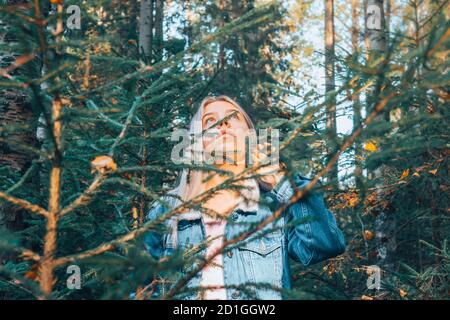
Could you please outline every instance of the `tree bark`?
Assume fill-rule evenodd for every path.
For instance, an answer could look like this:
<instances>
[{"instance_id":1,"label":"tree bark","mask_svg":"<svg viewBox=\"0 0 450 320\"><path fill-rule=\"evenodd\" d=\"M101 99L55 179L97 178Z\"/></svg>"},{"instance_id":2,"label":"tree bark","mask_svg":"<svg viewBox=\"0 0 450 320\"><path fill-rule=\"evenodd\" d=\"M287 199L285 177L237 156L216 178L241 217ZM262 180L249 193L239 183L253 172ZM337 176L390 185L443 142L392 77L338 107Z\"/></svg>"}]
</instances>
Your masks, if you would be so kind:
<instances>
[{"instance_id":1,"label":"tree bark","mask_svg":"<svg viewBox=\"0 0 450 320\"><path fill-rule=\"evenodd\" d=\"M157 61L161 61L163 56L163 33L164 11L164 1L162 0L155 0L155 21L154 19L155 27L155 60Z\"/></svg>"},{"instance_id":2,"label":"tree bark","mask_svg":"<svg viewBox=\"0 0 450 320\"><path fill-rule=\"evenodd\" d=\"M328 144L328 158L331 158L336 150L337 133L336 126L336 106L335 83L335 53L334 22L334 0L325 0L325 88L326 110L326 121ZM336 190L338 187L338 167L336 163L330 171L328 177L329 180Z\"/></svg>"},{"instance_id":3,"label":"tree bark","mask_svg":"<svg viewBox=\"0 0 450 320\"><path fill-rule=\"evenodd\" d=\"M151 63L152 55L153 29L153 14L154 0L141 0L140 9L139 32L139 53L142 58L147 61Z\"/></svg>"}]
</instances>

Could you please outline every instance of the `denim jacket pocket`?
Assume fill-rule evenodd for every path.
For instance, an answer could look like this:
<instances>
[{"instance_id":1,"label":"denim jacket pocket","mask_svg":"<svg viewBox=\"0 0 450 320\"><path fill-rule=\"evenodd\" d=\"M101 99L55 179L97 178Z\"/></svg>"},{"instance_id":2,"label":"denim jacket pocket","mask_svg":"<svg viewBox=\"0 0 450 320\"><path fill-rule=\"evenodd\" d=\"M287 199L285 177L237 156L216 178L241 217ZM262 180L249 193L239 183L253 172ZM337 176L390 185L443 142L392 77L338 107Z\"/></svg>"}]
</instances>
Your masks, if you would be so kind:
<instances>
[{"instance_id":1,"label":"denim jacket pocket","mask_svg":"<svg viewBox=\"0 0 450 320\"><path fill-rule=\"evenodd\" d=\"M238 247L240 255L243 260L244 270L246 282L252 284L246 288L256 293L256 297L248 296L249 300L255 298L264 300L269 299L280 299L280 292L276 290L282 288L282 235L281 232L275 235L265 236L251 239Z\"/></svg>"},{"instance_id":2,"label":"denim jacket pocket","mask_svg":"<svg viewBox=\"0 0 450 320\"><path fill-rule=\"evenodd\" d=\"M247 250L258 254L262 256L265 256L269 254L275 250L281 247L281 240L282 239L278 240L274 238L267 238L261 237L263 238L258 238L244 244L239 247L240 250Z\"/></svg>"}]
</instances>

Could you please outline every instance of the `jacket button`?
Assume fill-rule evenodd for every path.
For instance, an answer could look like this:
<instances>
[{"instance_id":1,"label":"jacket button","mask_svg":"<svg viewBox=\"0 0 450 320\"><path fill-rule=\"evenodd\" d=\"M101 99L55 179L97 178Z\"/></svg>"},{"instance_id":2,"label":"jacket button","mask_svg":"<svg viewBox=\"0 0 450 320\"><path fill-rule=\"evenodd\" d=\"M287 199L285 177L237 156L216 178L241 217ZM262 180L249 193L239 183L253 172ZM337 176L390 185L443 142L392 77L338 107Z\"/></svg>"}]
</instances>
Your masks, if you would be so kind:
<instances>
[{"instance_id":1,"label":"jacket button","mask_svg":"<svg viewBox=\"0 0 450 320\"><path fill-rule=\"evenodd\" d=\"M228 251L227 254L228 257L231 258L232 258L233 254L232 251Z\"/></svg>"},{"instance_id":2,"label":"jacket button","mask_svg":"<svg viewBox=\"0 0 450 320\"><path fill-rule=\"evenodd\" d=\"M238 218L238 214L235 212L234 212L231 217L233 221L236 221Z\"/></svg>"},{"instance_id":3,"label":"jacket button","mask_svg":"<svg viewBox=\"0 0 450 320\"><path fill-rule=\"evenodd\" d=\"M234 299L238 299L239 295L240 297L240 292L237 290L233 292L231 296L233 300Z\"/></svg>"}]
</instances>

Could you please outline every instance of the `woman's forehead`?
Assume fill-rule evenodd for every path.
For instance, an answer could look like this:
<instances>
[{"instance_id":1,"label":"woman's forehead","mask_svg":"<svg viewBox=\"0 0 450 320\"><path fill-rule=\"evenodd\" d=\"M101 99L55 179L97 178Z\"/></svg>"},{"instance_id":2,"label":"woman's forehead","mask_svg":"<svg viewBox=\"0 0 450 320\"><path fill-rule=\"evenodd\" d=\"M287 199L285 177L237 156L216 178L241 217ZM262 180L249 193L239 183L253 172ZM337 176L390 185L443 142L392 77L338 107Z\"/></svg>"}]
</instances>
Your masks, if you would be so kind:
<instances>
[{"instance_id":1,"label":"woman's forehead","mask_svg":"<svg viewBox=\"0 0 450 320\"><path fill-rule=\"evenodd\" d=\"M204 114L209 113L215 113L233 111L235 110L240 112L240 111L237 107L230 103L226 101L215 101L206 105L204 109Z\"/></svg>"}]
</instances>

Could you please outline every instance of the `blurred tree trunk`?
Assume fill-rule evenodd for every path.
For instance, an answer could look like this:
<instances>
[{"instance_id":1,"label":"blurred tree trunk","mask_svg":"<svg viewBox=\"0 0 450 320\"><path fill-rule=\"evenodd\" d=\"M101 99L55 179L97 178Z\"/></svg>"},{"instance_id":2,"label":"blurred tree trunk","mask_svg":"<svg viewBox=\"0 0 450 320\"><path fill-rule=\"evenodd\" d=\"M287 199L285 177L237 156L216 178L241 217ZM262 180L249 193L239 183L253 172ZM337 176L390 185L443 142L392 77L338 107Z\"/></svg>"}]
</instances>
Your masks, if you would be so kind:
<instances>
[{"instance_id":1,"label":"blurred tree trunk","mask_svg":"<svg viewBox=\"0 0 450 320\"><path fill-rule=\"evenodd\" d=\"M360 0L352 0L352 22L351 35L352 49L353 59L359 59L359 34L360 30L359 25L359 14ZM355 151L355 169L354 173L355 179L355 185L358 190L361 190L362 186L362 172L363 172L361 160L362 160L362 147L359 141L355 141L354 147ZM356 94L353 98L353 130L356 130L361 124L361 103L359 94Z\"/></svg>"},{"instance_id":2,"label":"blurred tree trunk","mask_svg":"<svg viewBox=\"0 0 450 320\"><path fill-rule=\"evenodd\" d=\"M154 0L141 0L140 7L139 32L139 53L142 59L147 62L151 64L152 56L153 28L153 14Z\"/></svg>"},{"instance_id":3,"label":"blurred tree trunk","mask_svg":"<svg viewBox=\"0 0 450 320\"><path fill-rule=\"evenodd\" d=\"M191 0L187 0L183 2L183 9L185 17L185 22L184 29L182 33L186 35L186 44L188 48L192 45L194 38L193 34L194 32L194 23L195 25L194 17L194 12L193 5ZM183 61L186 70L190 68L191 65L192 67L193 61L193 55L188 53L187 52L186 57Z\"/></svg>"},{"instance_id":4,"label":"blurred tree trunk","mask_svg":"<svg viewBox=\"0 0 450 320\"><path fill-rule=\"evenodd\" d=\"M386 29L387 31L383 0L368 0L367 2L365 22L366 34L368 41L368 64L381 70L386 62L382 60L386 55L387 46ZM393 212L390 212L389 207L383 207L378 210L375 222L375 237L377 249L377 264L382 270L390 272L394 270L394 263L396 246L395 229L395 218ZM383 196L381 192L383 186L389 183L386 179L390 170L386 165L382 164L375 171L369 171L368 177L375 182L376 191L380 200ZM374 86L368 88L366 99L368 113L372 112L375 104L377 103L379 93L381 89L383 79L379 78ZM388 116L384 116L380 114L375 121L389 121Z\"/></svg>"},{"instance_id":5,"label":"blurred tree trunk","mask_svg":"<svg viewBox=\"0 0 450 320\"><path fill-rule=\"evenodd\" d=\"M383 0L367 0L366 15L366 33L368 41L368 48L372 57L371 59L374 59L378 57L386 51L386 27Z\"/></svg>"},{"instance_id":6,"label":"blurred tree trunk","mask_svg":"<svg viewBox=\"0 0 450 320\"><path fill-rule=\"evenodd\" d=\"M335 51L334 22L334 0L325 0L325 88L326 110L326 115L327 121L326 121L328 144L328 158L331 158L337 150L336 111L335 77ZM337 161L333 168L329 173L328 178L334 189L338 190L338 165Z\"/></svg>"},{"instance_id":7,"label":"blurred tree trunk","mask_svg":"<svg viewBox=\"0 0 450 320\"><path fill-rule=\"evenodd\" d=\"M140 14L139 10L138 9L138 0L131 0L129 5L130 11L129 16L130 14L129 23L129 27L127 31L127 41L131 40L138 41L138 33L137 35L138 29L138 14ZM137 53L138 55L140 54L139 49L139 45L138 47Z\"/></svg>"},{"instance_id":8,"label":"blurred tree trunk","mask_svg":"<svg viewBox=\"0 0 450 320\"><path fill-rule=\"evenodd\" d=\"M223 40L221 40L219 46L219 53L218 68L220 73L219 78L220 76L222 83L224 80L224 73L220 71L224 69L226 64L225 57L225 53ZM221 29L224 27L225 23L225 0L219 0L219 8L220 12L219 23L219 28Z\"/></svg>"},{"instance_id":9,"label":"blurred tree trunk","mask_svg":"<svg viewBox=\"0 0 450 320\"><path fill-rule=\"evenodd\" d=\"M389 39L390 29L391 13L392 3L391 5L391 0L386 0L385 16L386 34L387 39Z\"/></svg>"},{"instance_id":10,"label":"blurred tree trunk","mask_svg":"<svg viewBox=\"0 0 450 320\"><path fill-rule=\"evenodd\" d=\"M161 61L163 56L163 33L164 11L164 1L162 0L154 0L155 2L155 17L154 21L155 25L155 60L157 61Z\"/></svg>"}]
</instances>

